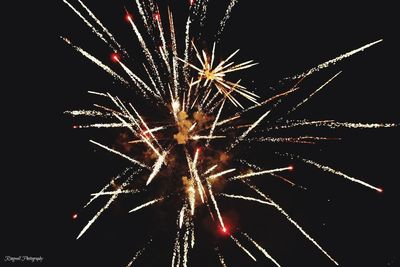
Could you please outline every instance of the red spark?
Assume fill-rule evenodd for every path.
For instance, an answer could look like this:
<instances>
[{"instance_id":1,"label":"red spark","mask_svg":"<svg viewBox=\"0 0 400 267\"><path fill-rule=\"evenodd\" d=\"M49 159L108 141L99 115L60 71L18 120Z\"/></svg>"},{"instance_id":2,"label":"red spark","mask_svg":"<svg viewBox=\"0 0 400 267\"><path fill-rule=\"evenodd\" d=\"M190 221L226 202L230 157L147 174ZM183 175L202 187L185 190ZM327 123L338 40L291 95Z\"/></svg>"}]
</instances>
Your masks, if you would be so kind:
<instances>
[{"instance_id":1,"label":"red spark","mask_svg":"<svg viewBox=\"0 0 400 267\"><path fill-rule=\"evenodd\" d=\"M230 235L229 230L225 227L221 227L220 230L220 234L225 236L226 235Z\"/></svg>"},{"instance_id":2,"label":"red spark","mask_svg":"<svg viewBox=\"0 0 400 267\"><path fill-rule=\"evenodd\" d=\"M75 213L72 215L72 219L75 220L77 219L78 215L79 214Z\"/></svg>"},{"instance_id":3,"label":"red spark","mask_svg":"<svg viewBox=\"0 0 400 267\"><path fill-rule=\"evenodd\" d=\"M383 189L382 188L378 188L377 190L379 193L383 193Z\"/></svg>"},{"instance_id":4,"label":"red spark","mask_svg":"<svg viewBox=\"0 0 400 267\"><path fill-rule=\"evenodd\" d=\"M120 55L116 53L112 53L111 56L111 60L116 63L120 61Z\"/></svg>"},{"instance_id":5,"label":"red spark","mask_svg":"<svg viewBox=\"0 0 400 267\"><path fill-rule=\"evenodd\" d=\"M293 165L289 165L288 168L289 171L293 171L294 170L294 166Z\"/></svg>"},{"instance_id":6,"label":"red spark","mask_svg":"<svg viewBox=\"0 0 400 267\"><path fill-rule=\"evenodd\" d=\"M200 153L201 152L201 148L199 146L196 150L197 153Z\"/></svg>"},{"instance_id":7,"label":"red spark","mask_svg":"<svg viewBox=\"0 0 400 267\"><path fill-rule=\"evenodd\" d=\"M73 125L72 128L75 129L79 127L77 125Z\"/></svg>"},{"instance_id":8,"label":"red spark","mask_svg":"<svg viewBox=\"0 0 400 267\"><path fill-rule=\"evenodd\" d=\"M131 14L127 12L125 16L125 20L128 22L132 22L133 20L133 18Z\"/></svg>"},{"instance_id":9,"label":"red spark","mask_svg":"<svg viewBox=\"0 0 400 267\"><path fill-rule=\"evenodd\" d=\"M189 4L192 5L194 4L195 0L189 0Z\"/></svg>"},{"instance_id":10,"label":"red spark","mask_svg":"<svg viewBox=\"0 0 400 267\"><path fill-rule=\"evenodd\" d=\"M153 16L154 18L154 20L159 21L160 21L160 14L159 13L155 13Z\"/></svg>"}]
</instances>

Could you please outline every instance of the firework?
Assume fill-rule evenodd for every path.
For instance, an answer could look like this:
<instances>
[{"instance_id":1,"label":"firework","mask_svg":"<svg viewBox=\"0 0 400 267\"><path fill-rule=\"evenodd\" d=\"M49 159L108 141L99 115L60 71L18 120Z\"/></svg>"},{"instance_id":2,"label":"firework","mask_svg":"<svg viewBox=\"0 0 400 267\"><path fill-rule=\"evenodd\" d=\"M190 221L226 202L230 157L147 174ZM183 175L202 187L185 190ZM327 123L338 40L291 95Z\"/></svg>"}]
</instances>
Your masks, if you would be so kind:
<instances>
[{"instance_id":1,"label":"firework","mask_svg":"<svg viewBox=\"0 0 400 267\"><path fill-rule=\"evenodd\" d=\"M119 129L129 133L129 139L123 142L128 149L121 150L117 147L90 140L92 144L129 162L132 166L125 170L98 192L91 194L92 198L84 207L88 206L99 198L109 198L107 202L83 228L76 238L81 238L102 213L112 205L120 195L146 194L147 189L155 188L171 174L176 176L176 182L164 185L161 195L144 198L138 203L134 203L129 214L154 205L159 206L172 199L178 204L173 214L178 214L176 221L176 233L171 249L171 266L190 266L190 253L199 237L195 233L197 209L206 209L216 227L255 263L259 259L243 244L248 243L276 266L281 266L265 249L248 234L238 230L230 231L228 222L224 216L224 198L247 202L254 205L261 204L277 210L308 240L333 263L338 265L337 261L326 251L280 206L271 197L249 182L258 176L271 175L293 186L297 185L280 174L294 170L292 166L282 165L271 168L262 168L248 162L246 158L236 160L236 165L231 167L233 152L242 151L243 146L254 142L263 143L267 142L312 145L327 141L339 141L341 138L309 135L293 136L269 136L271 132L299 127L354 128L364 129L398 127L398 123L371 123L339 122L332 120L311 121L307 120L284 121L285 117L307 103L312 97L334 81L341 70L291 108L287 109L285 115L275 120L270 114L281 100L300 90L302 81L314 73L377 44L383 40L375 41L323 63L292 78L297 80L295 85L265 99L240 83L246 83L244 71L259 64L249 60L237 64L233 60L239 49L219 61L218 54L220 38L237 0L231 0L220 23L212 45L203 48L202 30L207 13L208 0L190 1L189 13L181 30L185 34L182 41L177 40L175 20L172 10L168 9L166 19L162 16L158 7L153 1L135 1L141 19L134 18L125 7L126 20L137 41L145 60L140 68L132 63L131 57L94 13L85 4L78 0L79 8L65 0L63 1L112 52L113 68L71 42L69 38L61 37L64 42L107 73L121 85L130 89L135 97L143 99L142 105L133 104L130 99L123 99L106 92L88 91L94 96L102 99L102 105L95 103L94 108L65 111L68 115L100 120L99 122L76 125L73 128ZM380 188L310 159L287 153L275 153L279 156L299 161L382 193ZM232 183L253 191L259 198L241 193L233 194L225 191ZM138 257L148 250L151 240L137 252L127 266L132 266ZM218 246L214 250L222 266L228 266ZM258 112L254 120L243 117L250 111ZM141 107L147 105L151 108L151 114L141 111ZM242 75L242 79L234 80L229 76L233 73ZM158 117L169 117L160 122ZM239 101L239 96L244 99L249 101ZM137 148L132 152L131 147Z\"/></svg>"}]
</instances>

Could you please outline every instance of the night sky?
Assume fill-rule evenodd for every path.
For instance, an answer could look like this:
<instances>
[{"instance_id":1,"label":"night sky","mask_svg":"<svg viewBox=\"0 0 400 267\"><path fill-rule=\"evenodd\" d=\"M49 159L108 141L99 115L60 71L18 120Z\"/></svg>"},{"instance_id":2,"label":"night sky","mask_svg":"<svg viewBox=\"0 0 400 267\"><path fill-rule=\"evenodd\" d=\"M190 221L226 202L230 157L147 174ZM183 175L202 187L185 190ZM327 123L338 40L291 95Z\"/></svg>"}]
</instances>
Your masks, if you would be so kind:
<instances>
[{"instance_id":1,"label":"night sky","mask_svg":"<svg viewBox=\"0 0 400 267\"><path fill-rule=\"evenodd\" d=\"M58 36L65 36L123 74L110 60L111 52L61 0L55 5L46 9L53 19L42 25L48 28L43 39L31 34L28 26L20 50L35 54L35 58L24 57L30 76L17 75L13 80L13 93L3 101L15 103L5 116L11 121L11 135L5 138L7 163L6 170L2 215L3 222L2 255L42 256L49 266L125 266L150 237L154 240L134 266L170 266L176 227L176 201L153 206L133 214L126 213L138 204L148 200L142 195L124 196L103 213L81 239L76 240L76 236L107 199L100 200L91 207L81 210L91 195L130 164L95 147L87 141L92 138L111 145L119 136L116 130L72 129L80 120L64 115L63 111L89 108L96 99L86 91L109 91L132 102L144 111L154 112L153 107L144 105L142 101L116 82L107 74L63 42ZM299 110L290 115L290 119L330 119L353 122L400 122L400 107L398 100L398 68L393 64L400 59L391 6L375 5L352 6L335 2L312 5L238 0L217 49L221 59L240 47L237 62L252 59L261 64L238 74L249 87L257 88L261 95L267 97L289 88L294 83L283 80L346 52L379 39L383 42L335 65L314 74L302 85L310 93L341 69L340 76ZM268 176L253 178L254 183L274 199L342 266L400 266L398 202L400 203L398 166L399 128L364 130L358 129L287 131L293 135L309 134L342 137L342 141L331 141L314 145L290 144L256 144L235 153L265 168L272 168L293 164L295 171L285 174L302 187L291 187L279 180ZM233 233L237 228L253 237L284 267L307 266L329 267L335 265L278 212L270 207L227 199L220 199L220 206ZM218 245L228 266L275 266L256 250L247 245L259 260L256 264L228 238L215 230L206 210L199 210L196 221L196 246L189 254L189 266L220 266L213 246ZM133 1L108 1L84 1L136 61L142 60L141 50L134 34L124 18L124 5L139 20ZM335 168L384 189L380 193L297 161L275 156L274 151L295 153ZM211 47L217 24L222 17L229 0L210 0L209 13L204 32L204 47ZM174 14L181 49L188 4L185 0L168 1ZM283 111L297 103L295 99L288 98L280 107ZM159 0L162 18L166 18L166 2ZM255 121L261 114L255 113L247 121ZM71 219L74 213L80 213L76 220ZM15 110L21 111L22 115L16 115Z\"/></svg>"}]
</instances>

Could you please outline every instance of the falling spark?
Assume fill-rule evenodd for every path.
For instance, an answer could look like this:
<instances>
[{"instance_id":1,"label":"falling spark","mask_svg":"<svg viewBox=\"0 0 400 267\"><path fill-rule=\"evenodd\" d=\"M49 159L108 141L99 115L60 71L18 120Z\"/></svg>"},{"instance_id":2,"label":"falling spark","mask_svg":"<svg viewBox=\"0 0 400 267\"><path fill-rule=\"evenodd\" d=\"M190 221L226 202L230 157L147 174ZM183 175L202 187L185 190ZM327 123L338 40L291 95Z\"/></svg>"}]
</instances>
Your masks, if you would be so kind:
<instances>
[{"instance_id":1,"label":"falling spark","mask_svg":"<svg viewBox=\"0 0 400 267\"><path fill-rule=\"evenodd\" d=\"M181 232L177 231L177 235L176 236L174 245L173 250L173 254L171 263L171 267L175 267L175 266L179 267L180 265L180 246L179 237L180 233Z\"/></svg>"},{"instance_id":2,"label":"falling spark","mask_svg":"<svg viewBox=\"0 0 400 267\"><path fill-rule=\"evenodd\" d=\"M159 172L160 171L165 159L167 152L163 152L163 154L159 156L153 167L153 170L148 179L146 183L146 186L149 185L154 178Z\"/></svg>"},{"instance_id":3,"label":"falling spark","mask_svg":"<svg viewBox=\"0 0 400 267\"><path fill-rule=\"evenodd\" d=\"M71 111L66 111L63 113L68 114L74 117L77 116L83 116L100 117L104 117L107 115L102 112L93 110L75 110Z\"/></svg>"},{"instance_id":4,"label":"falling spark","mask_svg":"<svg viewBox=\"0 0 400 267\"><path fill-rule=\"evenodd\" d=\"M161 197L145 203L129 211L129 213L137 211L143 208L147 207L156 203L164 199L164 197Z\"/></svg>"},{"instance_id":5,"label":"falling spark","mask_svg":"<svg viewBox=\"0 0 400 267\"><path fill-rule=\"evenodd\" d=\"M114 78L119 80L120 81L125 84L128 84L128 82L116 73L106 65L96 58L81 48L72 44L70 40L64 37L61 37L66 43L70 45L77 51L94 63L97 65L109 74Z\"/></svg>"},{"instance_id":6,"label":"falling spark","mask_svg":"<svg viewBox=\"0 0 400 267\"><path fill-rule=\"evenodd\" d=\"M289 110L287 114L291 113L296 110L302 105L308 101L310 99L317 93L321 90L333 80L340 74L341 74L342 71L340 71L332 77L322 85L319 88L313 92L306 98L301 102L294 107L293 109Z\"/></svg>"},{"instance_id":7,"label":"falling spark","mask_svg":"<svg viewBox=\"0 0 400 267\"><path fill-rule=\"evenodd\" d=\"M195 234L194 227L193 218L191 221L191 227L190 225L191 229L191 248L193 249L195 245Z\"/></svg>"},{"instance_id":8,"label":"falling spark","mask_svg":"<svg viewBox=\"0 0 400 267\"><path fill-rule=\"evenodd\" d=\"M353 55L357 53L361 52L370 47L374 45L383 41L383 39L381 39L363 46L359 48L346 53L339 56L335 58L325 62L301 74L295 76L291 78L294 79L305 77L311 75L311 74L320 70L328 67L335 64L340 61Z\"/></svg>"},{"instance_id":9,"label":"falling spark","mask_svg":"<svg viewBox=\"0 0 400 267\"><path fill-rule=\"evenodd\" d=\"M240 195L227 194L223 193L219 193L218 195L223 196L229 198L240 199L250 201L261 203L261 204L272 205L272 203L268 201L264 201L259 199L254 198Z\"/></svg>"},{"instance_id":10,"label":"falling spark","mask_svg":"<svg viewBox=\"0 0 400 267\"><path fill-rule=\"evenodd\" d=\"M105 43L116 52L116 50L104 37L87 19L76 9L67 1L65 0L62 1L67 5L73 10L75 14L77 14L82 20L92 31L94 33Z\"/></svg>"},{"instance_id":11,"label":"falling spark","mask_svg":"<svg viewBox=\"0 0 400 267\"><path fill-rule=\"evenodd\" d=\"M217 246L215 249L215 250L222 266L223 267L227 267L226 262L225 264L225 260L219 250Z\"/></svg>"},{"instance_id":12,"label":"falling spark","mask_svg":"<svg viewBox=\"0 0 400 267\"><path fill-rule=\"evenodd\" d=\"M148 245L152 242L151 238L149 242L147 242L146 246L145 246L136 252L134 256L131 261L130 261L126 267L131 267L136 260L137 260L137 258L141 256L146 249Z\"/></svg>"},{"instance_id":13,"label":"falling spark","mask_svg":"<svg viewBox=\"0 0 400 267\"><path fill-rule=\"evenodd\" d=\"M81 231L77 237L76 239L79 239L90 227L97 219L111 204L118 196L118 194L114 194L108 201L96 214L86 225Z\"/></svg>"},{"instance_id":14,"label":"falling spark","mask_svg":"<svg viewBox=\"0 0 400 267\"><path fill-rule=\"evenodd\" d=\"M255 176L277 172L285 171L288 170L292 170L293 167L289 166L290 167L285 167L268 170L261 171L257 172L252 172L245 174L240 175L229 178L230 181L234 180L247 178Z\"/></svg>"},{"instance_id":15,"label":"falling spark","mask_svg":"<svg viewBox=\"0 0 400 267\"><path fill-rule=\"evenodd\" d=\"M212 180L219 177L231 172L235 171L237 169L233 168L231 169L230 169L217 173L212 175L207 178L208 180Z\"/></svg>"},{"instance_id":16,"label":"falling spark","mask_svg":"<svg viewBox=\"0 0 400 267\"><path fill-rule=\"evenodd\" d=\"M219 210L218 205L215 199L214 195L212 191L211 183L206 180L210 196L213 203L220 223L223 231L226 232L226 229L222 218Z\"/></svg>"},{"instance_id":17,"label":"falling spark","mask_svg":"<svg viewBox=\"0 0 400 267\"><path fill-rule=\"evenodd\" d=\"M244 182L245 184L254 190L268 201L270 201L275 208L282 214L286 217L287 220L291 223L309 240L323 253L334 263L337 265L339 265L320 245L295 221L276 203L269 197L256 188L255 186L250 184L246 182Z\"/></svg>"},{"instance_id":18,"label":"falling spark","mask_svg":"<svg viewBox=\"0 0 400 267\"><path fill-rule=\"evenodd\" d=\"M179 219L179 227L181 230L182 226L184 217L185 210L185 206L183 206L180 212Z\"/></svg>"},{"instance_id":19,"label":"falling spark","mask_svg":"<svg viewBox=\"0 0 400 267\"><path fill-rule=\"evenodd\" d=\"M224 101L222 103L220 108L214 121L209 133L209 139L207 141L206 146L210 145L209 144L209 140L212 138L214 130L215 130L217 123L221 114L225 101L225 98Z\"/></svg>"},{"instance_id":20,"label":"falling spark","mask_svg":"<svg viewBox=\"0 0 400 267\"><path fill-rule=\"evenodd\" d=\"M216 164L214 165L207 170L205 170L207 171L203 173L203 177L204 176L210 173L216 168L219 166Z\"/></svg>"},{"instance_id":21,"label":"falling spark","mask_svg":"<svg viewBox=\"0 0 400 267\"><path fill-rule=\"evenodd\" d=\"M238 247L242 249L245 253L255 261L257 261L255 257L239 242L236 238L231 235L230 234L230 238L235 242Z\"/></svg>"},{"instance_id":22,"label":"falling spark","mask_svg":"<svg viewBox=\"0 0 400 267\"><path fill-rule=\"evenodd\" d=\"M124 194L128 194L141 192L138 190L115 190L117 191L106 192L92 193L91 196L98 196L107 195Z\"/></svg>"},{"instance_id":23,"label":"falling spark","mask_svg":"<svg viewBox=\"0 0 400 267\"><path fill-rule=\"evenodd\" d=\"M88 140L92 143L110 152L120 156L140 166L145 168L150 169L150 167L128 156L106 146L92 140Z\"/></svg>"},{"instance_id":24,"label":"falling spark","mask_svg":"<svg viewBox=\"0 0 400 267\"><path fill-rule=\"evenodd\" d=\"M284 154L279 154L284 156L288 156L293 159L294 158L301 160L306 163L314 166L324 171L329 172L347 179L353 182L360 184L364 186L375 190L379 192L383 192L383 189L376 187L365 182L345 174L342 172L334 169L328 166L322 165L314 161L290 154L286 153Z\"/></svg>"},{"instance_id":25,"label":"falling spark","mask_svg":"<svg viewBox=\"0 0 400 267\"><path fill-rule=\"evenodd\" d=\"M249 239L249 241L251 241L256 247L258 249L266 256L266 258L270 259L276 266L280 267L280 266L276 260L261 246L255 241L246 233L242 232L243 235Z\"/></svg>"},{"instance_id":26,"label":"falling spark","mask_svg":"<svg viewBox=\"0 0 400 267\"><path fill-rule=\"evenodd\" d=\"M258 125L270 112L270 110L266 112L257 120L239 137L230 147L232 149L234 147L242 140Z\"/></svg>"},{"instance_id":27,"label":"falling spark","mask_svg":"<svg viewBox=\"0 0 400 267\"><path fill-rule=\"evenodd\" d=\"M238 1L239 0L231 0L231 1L227 9L223 18L220 23L219 29L216 36L216 38L219 42L220 36L224 30L224 29L229 18L233 8Z\"/></svg>"},{"instance_id":28,"label":"falling spark","mask_svg":"<svg viewBox=\"0 0 400 267\"><path fill-rule=\"evenodd\" d=\"M88 13L97 24L102 28L103 32L107 34L108 36L112 41L116 46L117 44L118 49L122 51L127 55L127 53L126 52L116 40L114 37L108 30L101 22L86 5L85 6L83 2L79 0L78 1L81 5ZM116 51L115 48L114 51Z\"/></svg>"},{"instance_id":29,"label":"falling spark","mask_svg":"<svg viewBox=\"0 0 400 267\"><path fill-rule=\"evenodd\" d=\"M193 160L191 168L192 170L193 175L194 175L198 190L199 194L201 198L201 200L204 204L204 197L203 195L204 189L199 176L198 173L196 165L197 163L199 152L201 150L197 149L196 150L195 155Z\"/></svg>"},{"instance_id":30,"label":"falling spark","mask_svg":"<svg viewBox=\"0 0 400 267\"><path fill-rule=\"evenodd\" d=\"M191 136L190 139L193 140L199 140L204 139L210 141L208 140L217 139L223 139L227 137L225 136L219 136L221 135L215 136L207 136L193 135L195 136Z\"/></svg>"}]
</instances>

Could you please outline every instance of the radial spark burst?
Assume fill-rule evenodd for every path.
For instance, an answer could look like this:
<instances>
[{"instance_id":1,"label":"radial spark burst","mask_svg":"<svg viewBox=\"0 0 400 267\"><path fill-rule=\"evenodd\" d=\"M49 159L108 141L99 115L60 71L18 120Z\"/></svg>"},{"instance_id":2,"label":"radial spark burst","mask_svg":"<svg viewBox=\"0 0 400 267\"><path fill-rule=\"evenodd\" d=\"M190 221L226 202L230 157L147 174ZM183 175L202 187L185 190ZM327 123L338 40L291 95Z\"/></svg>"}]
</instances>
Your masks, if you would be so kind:
<instances>
[{"instance_id":1,"label":"radial spark burst","mask_svg":"<svg viewBox=\"0 0 400 267\"><path fill-rule=\"evenodd\" d=\"M261 241L230 225L224 213L224 199L229 198L238 201L246 201L251 204L275 209L334 264L339 263L271 197L253 184L251 180L270 175L294 186L299 186L284 176L294 168L283 164L269 168L264 168L249 162L247 158L232 158L233 151L244 151L249 142L264 143L268 142L313 145L322 142L337 141L341 138L308 135L282 136L271 137L270 133L278 133L282 130L301 127L352 128L385 128L398 127L398 123L366 123L340 122L332 120L310 121L285 121L282 117L275 120L269 119L280 100L301 89L302 81L312 74L383 41L375 41L323 63L294 77L295 85L265 100L240 83L241 79L235 82L228 80L230 73L244 76L244 70L257 65L251 60L236 64L232 61L239 49L224 59L217 60L216 45L237 0L230 1L211 46L201 49L194 44L203 43L202 33L207 15L208 0L191 0L185 25L180 25L180 31L185 33L183 40L177 40L175 21L172 10L161 10L153 0L143 1L135 0L136 7L130 6L125 7L127 26L135 36L145 59L140 70L133 62L134 55L130 55L91 10L82 1L62 0L110 50L114 66L102 61L73 43L68 37L60 37L64 42L106 72L117 82L116 86L127 87L137 99L141 98L143 102L134 104L111 93L89 91L101 104L95 104L93 109L66 111L68 115L100 120L94 123L75 125L74 128L116 128L128 133L128 140L124 141L124 149L118 149L112 144L106 144L99 140L89 140L94 145L131 164L96 193L91 193L92 197L84 207L102 198L107 198L106 204L90 219L79 233L77 239L81 238L97 220L120 196L133 194L142 196L141 201L134 203L127 212L132 216L151 206L160 208L167 202L179 203L171 214L176 217L176 238L164 241L170 245L171 266L190 266L190 251L196 246L195 240L202 239L195 232L196 227L201 227L197 211L201 209L213 220L215 229L221 229L221 234L236 245L239 253L243 253L249 257L249 265L265 259L275 266L281 266L278 259L274 257L261 245ZM325 164L290 153L276 153L277 157L283 157L336 175L366 188L382 192L381 188L346 174ZM302 100L286 110L286 116L298 109L334 80L342 72L338 72ZM127 266L133 266L135 261L144 253L150 253L154 238L133 255ZM214 249L221 266L227 266L227 256L223 257L222 248L218 245ZM229 193L230 184L242 188L244 192L253 191L252 195ZM249 106L237 100L237 94L254 103ZM251 110L258 111L258 115L249 119L244 116ZM152 196L147 192L162 186L157 196ZM128 11L135 8L136 12Z\"/></svg>"}]
</instances>

